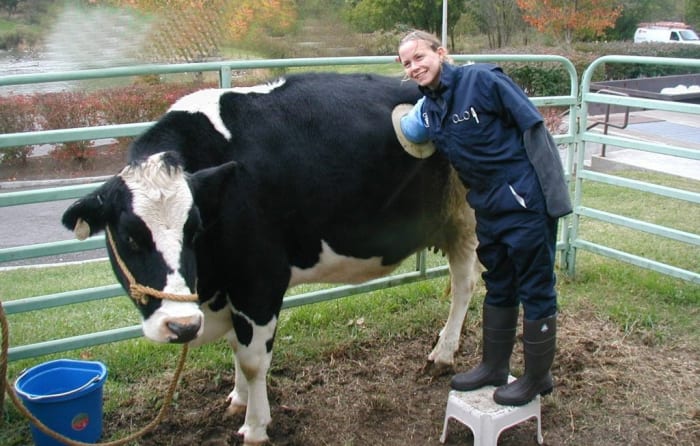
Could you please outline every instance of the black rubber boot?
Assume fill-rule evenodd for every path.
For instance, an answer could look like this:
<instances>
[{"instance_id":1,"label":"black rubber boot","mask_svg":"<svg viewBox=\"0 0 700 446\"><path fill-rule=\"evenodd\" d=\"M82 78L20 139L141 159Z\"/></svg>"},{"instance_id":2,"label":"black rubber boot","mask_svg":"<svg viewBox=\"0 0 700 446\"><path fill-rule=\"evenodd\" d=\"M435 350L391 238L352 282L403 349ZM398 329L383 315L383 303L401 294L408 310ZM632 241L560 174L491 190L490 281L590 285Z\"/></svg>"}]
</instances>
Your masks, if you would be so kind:
<instances>
[{"instance_id":1,"label":"black rubber boot","mask_svg":"<svg viewBox=\"0 0 700 446\"><path fill-rule=\"evenodd\" d=\"M509 364L514 343L518 319L519 306L509 307L497 307L485 304L483 305L482 340L482 362L477 366L469 371L455 375L451 382L451 388L460 391L474 390L487 385L499 386L507 383L510 369Z\"/></svg>"},{"instance_id":2,"label":"black rubber boot","mask_svg":"<svg viewBox=\"0 0 700 446\"><path fill-rule=\"evenodd\" d=\"M524 375L512 382L496 389L493 398L496 403L503 405L522 406L533 400L538 394L543 395L551 393L553 389L553 380L550 370L554 359L556 343L556 322L557 314L546 318L534 321L523 320L523 344L525 367Z\"/></svg>"}]
</instances>

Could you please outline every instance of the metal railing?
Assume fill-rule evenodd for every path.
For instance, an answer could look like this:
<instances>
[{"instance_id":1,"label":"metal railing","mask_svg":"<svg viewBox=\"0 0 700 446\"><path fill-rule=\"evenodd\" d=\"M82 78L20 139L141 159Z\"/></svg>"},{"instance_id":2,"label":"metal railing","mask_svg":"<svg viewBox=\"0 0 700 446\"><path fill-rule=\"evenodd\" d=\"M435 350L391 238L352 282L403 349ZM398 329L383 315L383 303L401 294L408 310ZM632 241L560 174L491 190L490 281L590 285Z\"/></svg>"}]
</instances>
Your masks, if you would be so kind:
<instances>
[{"instance_id":1,"label":"metal railing","mask_svg":"<svg viewBox=\"0 0 700 446\"><path fill-rule=\"evenodd\" d=\"M125 67L66 72L7 76L0 78L0 87L32 83L59 82L147 75L201 72L214 72L218 74L219 87L231 87L233 71L254 69L388 64L395 61L394 56L370 57L310 58L265 60L239 60L203 63ZM537 106L561 106L569 108L568 133L554 136L557 143L569 146L576 141L578 78L573 64L564 57L548 55L455 55L454 61L545 63L561 64L570 77L570 90L568 95L531 98ZM426 267L425 252L417 254L415 271L393 275L358 285L343 286L285 297L283 309L439 277L449 274L447 266ZM137 136L154 123L147 122L90 127L26 132L0 135L0 149L18 146L133 136ZM26 345L11 346L8 357L11 361L128 339L141 336L140 326L130 326ZM125 295L122 288L115 284L100 287L20 299L3 303L6 313L10 315L31 311L40 311L65 305ZM0 264L14 261L104 248L104 236L96 236L84 241L69 240L0 249ZM98 187L100 183L93 183L34 190L0 193L0 208L10 206L79 198ZM567 259L568 225L563 225L558 246L563 259ZM573 150L567 150L565 168L568 178L573 167Z\"/></svg>"},{"instance_id":2,"label":"metal railing","mask_svg":"<svg viewBox=\"0 0 700 446\"><path fill-rule=\"evenodd\" d=\"M604 56L594 61L583 73L581 84L581 120L576 171L574 202L574 211L571 228L569 258L569 273L573 275L575 271L577 250L585 250L695 283L700 283L700 273L647 258L607 246L599 242L582 238L580 228L582 217L613 224L694 246L700 246L700 235L596 209L582 205L586 192L585 180L628 188L645 193L686 201L690 205L700 205L700 193L622 177L611 172L605 173L592 170L584 165L587 144L601 144L639 151L665 155L692 160L700 160L700 149L654 140L643 140L623 133L612 135L592 131L587 122L589 104L605 104L651 110L678 112L700 116L700 104L696 104L593 92L589 91L593 74L600 65L612 63L631 64L651 64L700 68L700 60L690 59L623 56Z\"/></svg>"}]
</instances>

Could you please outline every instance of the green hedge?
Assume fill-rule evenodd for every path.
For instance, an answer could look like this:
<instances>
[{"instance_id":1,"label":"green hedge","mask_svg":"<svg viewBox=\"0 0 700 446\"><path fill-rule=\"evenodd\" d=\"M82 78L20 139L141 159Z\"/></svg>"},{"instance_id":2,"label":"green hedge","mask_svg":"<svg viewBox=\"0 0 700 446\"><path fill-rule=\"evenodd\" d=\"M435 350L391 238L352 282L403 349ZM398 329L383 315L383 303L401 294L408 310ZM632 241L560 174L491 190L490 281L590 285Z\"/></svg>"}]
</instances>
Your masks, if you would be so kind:
<instances>
[{"instance_id":1,"label":"green hedge","mask_svg":"<svg viewBox=\"0 0 700 446\"><path fill-rule=\"evenodd\" d=\"M0 133L8 133L116 124L153 121L160 117L175 100L195 90L216 87L215 83L195 81L186 83L157 83L139 82L129 86L91 91L66 91L54 93L39 93L27 95L0 96ZM49 154L57 160L72 160L84 162L97 155L92 141L75 141L55 145ZM0 148L0 164L24 163L32 150L31 146ZM124 150L132 138L117 138L119 149Z\"/></svg>"},{"instance_id":2,"label":"green hedge","mask_svg":"<svg viewBox=\"0 0 700 446\"><path fill-rule=\"evenodd\" d=\"M630 42L612 42L610 43L579 43L567 48L547 47L527 47L492 50L493 54L553 54L565 57L573 63L580 78L585 70L594 60L606 55L623 55L676 58L700 59L700 46L676 44L634 44ZM501 64L505 71L531 96L546 96L565 95L569 93L569 80L567 72L559 64L547 63L521 63L505 62ZM671 75L700 73L697 68L639 64L606 64L598 68L593 76L592 81L616 80Z\"/></svg>"}]
</instances>

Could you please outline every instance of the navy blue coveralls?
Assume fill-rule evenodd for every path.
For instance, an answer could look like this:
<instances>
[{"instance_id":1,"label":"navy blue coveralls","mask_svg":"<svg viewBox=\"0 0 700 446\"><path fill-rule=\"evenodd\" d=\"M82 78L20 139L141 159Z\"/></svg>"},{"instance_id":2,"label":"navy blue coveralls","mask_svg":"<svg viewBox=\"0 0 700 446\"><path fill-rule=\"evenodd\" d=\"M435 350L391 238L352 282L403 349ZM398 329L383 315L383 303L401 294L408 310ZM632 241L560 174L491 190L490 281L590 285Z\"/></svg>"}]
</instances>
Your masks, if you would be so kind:
<instances>
[{"instance_id":1,"label":"navy blue coveralls","mask_svg":"<svg viewBox=\"0 0 700 446\"><path fill-rule=\"evenodd\" d=\"M551 138L542 124L543 118L522 90L494 64L475 64L459 66L443 63L439 86L436 90L420 87L426 98L422 102L420 120L437 149L447 157L468 189L467 199L476 214L479 259L486 269L483 275L487 290L485 304L501 307L511 307L523 304L525 320L536 320L551 316L557 311L554 268L558 217L570 212L570 205L556 215L549 215L542 185L524 145L524 134L534 128L541 128ZM568 190L562 180L550 189L561 190L562 183L568 201ZM556 156L557 169L562 170L556 149L552 149Z\"/></svg>"}]
</instances>

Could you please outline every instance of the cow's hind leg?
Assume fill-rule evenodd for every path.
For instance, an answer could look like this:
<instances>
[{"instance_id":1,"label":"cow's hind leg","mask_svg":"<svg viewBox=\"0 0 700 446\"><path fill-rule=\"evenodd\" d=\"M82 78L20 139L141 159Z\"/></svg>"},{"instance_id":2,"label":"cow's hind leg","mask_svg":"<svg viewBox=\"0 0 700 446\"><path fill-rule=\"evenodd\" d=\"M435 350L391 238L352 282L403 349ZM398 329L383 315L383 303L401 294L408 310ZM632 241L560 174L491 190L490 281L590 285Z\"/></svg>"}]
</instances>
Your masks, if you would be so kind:
<instances>
[{"instance_id":1,"label":"cow's hind leg","mask_svg":"<svg viewBox=\"0 0 700 446\"><path fill-rule=\"evenodd\" d=\"M470 301L480 272L480 268L476 253L477 241L475 231L475 223L473 211L467 208L463 213L459 223L460 231L447 250L451 279L451 291L452 297L449 315L445 325L434 348L428 357L430 372L435 375L443 374L453 369L454 357L459 347L460 336Z\"/></svg>"},{"instance_id":2,"label":"cow's hind leg","mask_svg":"<svg viewBox=\"0 0 700 446\"><path fill-rule=\"evenodd\" d=\"M234 322L235 340L232 344L235 352L236 378L235 388L230 395L230 403L227 413L238 411L245 407L245 420L243 425L237 432L244 437L244 445L254 445L263 443L268 440L266 429L271 420L270 408L268 399L266 379L272 356L272 347L277 320L275 315L265 326L258 325L241 313L234 312Z\"/></svg>"}]
</instances>

